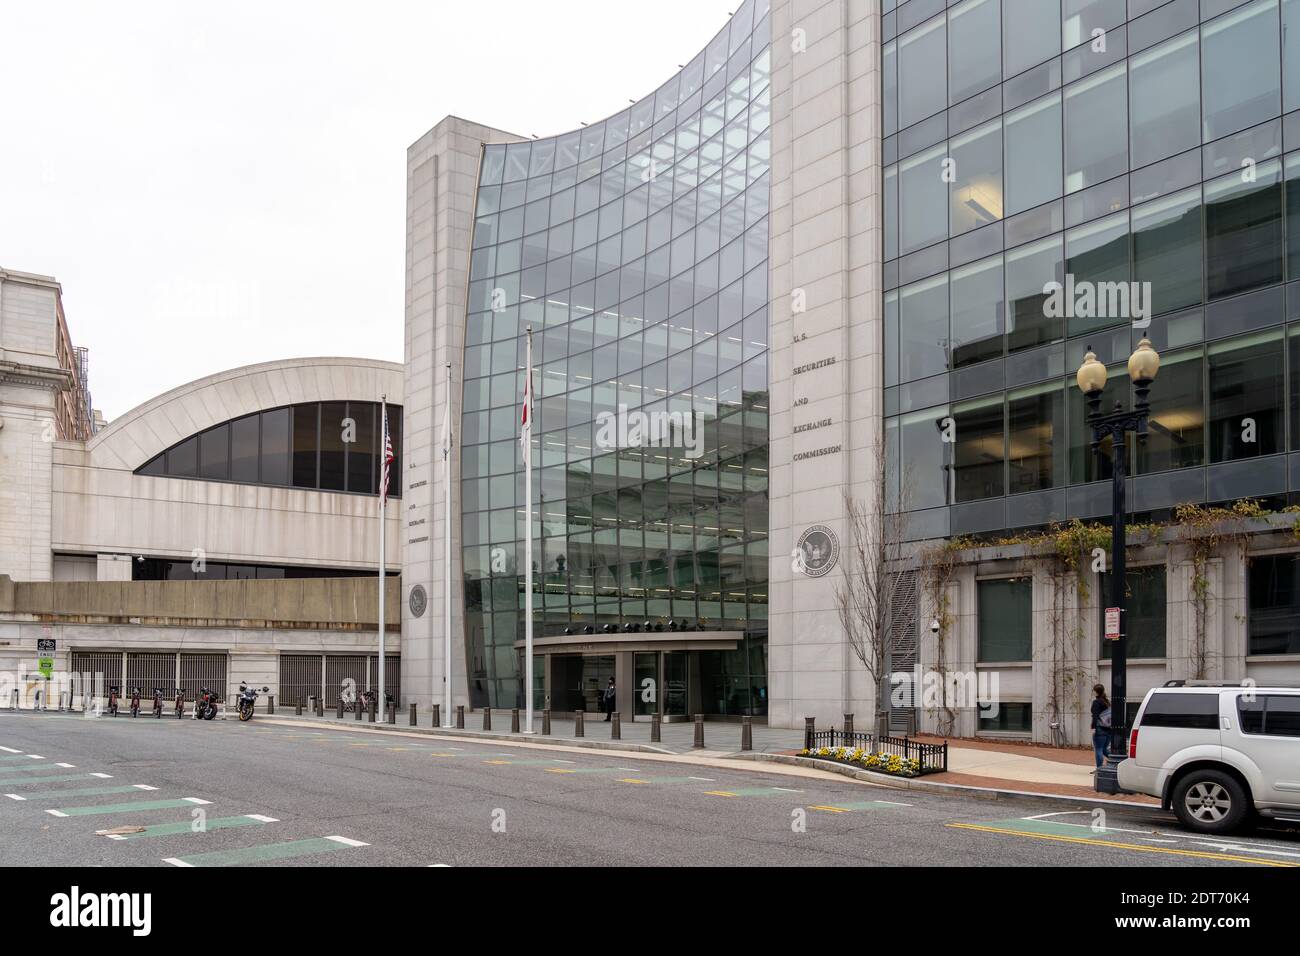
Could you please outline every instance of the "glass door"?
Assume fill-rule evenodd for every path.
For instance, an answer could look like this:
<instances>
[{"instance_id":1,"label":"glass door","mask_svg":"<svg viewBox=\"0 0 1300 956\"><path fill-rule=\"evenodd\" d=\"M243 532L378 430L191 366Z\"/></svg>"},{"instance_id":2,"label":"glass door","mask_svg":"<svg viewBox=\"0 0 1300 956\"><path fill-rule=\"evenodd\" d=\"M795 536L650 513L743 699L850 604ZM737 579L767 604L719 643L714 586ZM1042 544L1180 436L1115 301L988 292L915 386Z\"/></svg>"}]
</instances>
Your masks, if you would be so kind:
<instances>
[{"instance_id":1,"label":"glass door","mask_svg":"<svg viewBox=\"0 0 1300 956\"><path fill-rule=\"evenodd\" d=\"M634 716L638 718L648 717L657 712L658 706L660 682L657 670L658 669L658 652L639 652L634 655L634 683L631 689L634 696Z\"/></svg>"},{"instance_id":2,"label":"glass door","mask_svg":"<svg viewBox=\"0 0 1300 956\"><path fill-rule=\"evenodd\" d=\"M661 682L663 701L663 713L665 717L686 717L688 705L689 651L672 651L663 653L663 672Z\"/></svg>"}]
</instances>

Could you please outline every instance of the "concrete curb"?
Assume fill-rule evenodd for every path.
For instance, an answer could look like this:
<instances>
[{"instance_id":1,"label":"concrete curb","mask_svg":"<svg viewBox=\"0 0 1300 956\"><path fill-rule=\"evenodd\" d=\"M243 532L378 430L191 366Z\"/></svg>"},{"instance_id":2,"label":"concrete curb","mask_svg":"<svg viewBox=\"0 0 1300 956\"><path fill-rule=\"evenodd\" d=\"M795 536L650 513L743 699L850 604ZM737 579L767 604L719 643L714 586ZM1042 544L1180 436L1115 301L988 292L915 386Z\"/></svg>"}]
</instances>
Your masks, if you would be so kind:
<instances>
[{"instance_id":1,"label":"concrete curb","mask_svg":"<svg viewBox=\"0 0 1300 956\"><path fill-rule=\"evenodd\" d=\"M732 754L732 759L786 764L823 770L891 789L907 790L944 795L964 795L989 801L1012 800L1041 802L1045 805L1058 806L1064 803L1154 809L1159 809L1158 805L1106 799L1015 790L974 787L965 785L937 783L915 778L901 778L854 768L833 762L790 755L759 753Z\"/></svg>"},{"instance_id":2,"label":"concrete curb","mask_svg":"<svg viewBox=\"0 0 1300 956\"><path fill-rule=\"evenodd\" d=\"M347 722L327 722L312 718L276 715L257 715L255 721L307 728L385 733L416 734L426 736L468 739L484 742L509 742L603 750L646 753L664 756L681 756L679 752L659 747L618 740L594 740L587 738L563 738L551 736L517 734L449 728L414 727L397 724L372 724L367 721L358 722L355 726ZM723 756L714 752L713 756Z\"/></svg>"}]
</instances>

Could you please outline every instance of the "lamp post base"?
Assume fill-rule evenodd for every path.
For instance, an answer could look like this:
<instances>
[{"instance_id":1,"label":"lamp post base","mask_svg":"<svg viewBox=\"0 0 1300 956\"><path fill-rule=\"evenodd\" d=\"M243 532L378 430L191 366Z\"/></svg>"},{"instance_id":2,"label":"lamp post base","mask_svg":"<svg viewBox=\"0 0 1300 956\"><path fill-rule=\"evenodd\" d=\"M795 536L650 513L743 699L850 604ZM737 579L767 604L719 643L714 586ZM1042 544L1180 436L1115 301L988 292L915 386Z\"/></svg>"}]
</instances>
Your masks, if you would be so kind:
<instances>
[{"instance_id":1,"label":"lamp post base","mask_svg":"<svg viewBox=\"0 0 1300 956\"><path fill-rule=\"evenodd\" d=\"M1094 783L1096 792L1114 795L1122 792L1119 786L1117 773L1119 763L1126 758L1107 754L1103 766L1097 769L1094 779Z\"/></svg>"}]
</instances>

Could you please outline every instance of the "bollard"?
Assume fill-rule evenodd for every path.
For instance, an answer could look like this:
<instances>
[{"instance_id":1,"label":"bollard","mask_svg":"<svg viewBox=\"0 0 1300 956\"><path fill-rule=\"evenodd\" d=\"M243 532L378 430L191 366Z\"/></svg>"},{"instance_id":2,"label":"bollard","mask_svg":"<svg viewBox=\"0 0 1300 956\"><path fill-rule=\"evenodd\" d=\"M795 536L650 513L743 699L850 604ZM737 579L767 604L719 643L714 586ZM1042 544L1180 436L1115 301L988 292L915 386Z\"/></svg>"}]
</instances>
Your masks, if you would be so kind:
<instances>
[{"instance_id":1,"label":"bollard","mask_svg":"<svg viewBox=\"0 0 1300 956\"><path fill-rule=\"evenodd\" d=\"M621 713L615 710L612 714L611 736L610 740L621 740Z\"/></svg>"},{"instance_id":2,"label":"bollard","mask_svg":"<svg viewBox=\"0 0 1300 956\"><path fill-rule=\"evenodd\" d=\"M844 719L843 734L850 735L854 733L854 714L850 713L848 714L844 714ZM845 744L848 745L849 743L846 739Z\"/></svg>"},{"instance_id":3,"label":"bollard","mask_svg":"<svg viewBox=\"0 0 1300 956\"><path fill-rule=\"evenodd\" d=\"M268 695L267 702L267 715L273 715L275 711L274 704L274 695Z\"/></svg>"},{"instance_id":4,"label":"bollard","mask_svg":"<svg viewBox=\"0 0 1300 956\"><path fill-rule=\"evenodd\" d=\"M518 708L513 708L511 715L511 733L518 734L520 731L520 717Z\"/></svg>"},{"instance_id":5,"label":"bollard","mask_svg":"<svg viewBox=\"0 0 1300 956\"><path fill-rule=\"evenodd\" d=\"M319 716L319 703L316 695L309 695L307 699L308 710L313 714Z\"/></svg>"},{"instance_id":6,"label":"bollard","mask_svg":"<svg viewBox=\"0 0 1300 956\"><path fill-rule=\"evenodd\" d=\"M342 720L344 712L344 703L341 698L337 702L337 718Z\"/></svg>"},{"instance_id":7,"label":"bollard","mask_svg":"<svg viewBox=\"0 0 1300 956\"><path fill-rule=\"evenodd\" d=\"M458 729L464 729L465 725L464 714L464 705L456 705L455 728Z\"/></svg>"},{"instance_id":8,"label":"bollard","mask_svg":"<svg viewBox=\"0 0 1300 956\"><path fill-rule=\"evenodd\" d=\"M741 747L741 751L750 751L753 749L752 742L752 719L749 715L742 717Z\"/></svg>"},{"instance_id":9,"label":"bollard","mask_svg":"<svg viewBox=\"0 0 1300 956\"><path fill-rule=\"evenodd\" d=\"M323 698L317 698L316 705L316 713L319 718L323 718L325 707Z\"/></svg>"},{"instance_id":10,"label":"bollard","mask_svg":"<svg viewBox=\"0 0 1300 956\"><path fill-rule=\"evenodd\" d=\"M662 716L658 713L653 713L651 719L651 727L650 738L651 742L657 743L661 741L661 734Z\"/></svg>"},{"instance_id":11,"label":"bollard","mask_svg":"<svg viewBox=\"0 0 1300 956\"><path fill-rule=\"evenodd\" d=\"M417 706L415 702L411 702L409 709L409 726L413 727L418 725L417 718Z\"/></svg>"},{"instance_id":12,"label":"bollard","mask_svg":"<svg viewBox=\"0 0 1300 956\"><path fill-rule=\"evenodd\" d=\"M542 735L547 735L548 737L551 733L551 716L549 708L542 711Z\"/></svg>"},{"instance_id":13,"label":"bollard","mask_svg":"<svg viewBox=\"0 0 1300 956\"><path fill-rule=\"evenodd\" d=\"M354 708L355 719L360 722L363 718L364 702L359 695L355 701Z\"/></svg>"},{"instance_id":14,"label":"bollard","mask_svg":"<svg viewBox=\"0 0 1300 956\"><path fill-rule=\"evenodd\" d=\"M575 712L574 716L575 728L575 737L580 738L585 737L584 722L584 712L580 710Z\"/></svg>"},{"instance_id":15,"label":"bollard","mask_svg":"<svg viewBox=\"0 0 1300 956\"><path fill-rule=\"evenodd\" d=\"M300 702L295 705L295 716L301 717L303 714L303 706Z\"/></svg>"},{"instance_id":16,"label":"bollard","mask_svg":"<svg viewBox=\"0 0 1300 956\"><path fill-rule=\"evenodd\" d=\"M11 701L11 709L15 710L15 711L19 709L19 691L15 688L12 692Z\"/></svg>"},{"instance_id":17,"label":"bollard","mask_svg":"<svg viewBox=\"0 0 1300 956\"><path fill-rule=\"evenodd\" d=\"M376 722L377 710L377 701L375 698L371 698L369 702L368 711L368 721L372 724Z\"/></svg>"},{"instance_id":18,"label":"bollard","mask_svg":"<svg viewBox=\"0 0 1300 956\"><path fill-rule=\"evenodd\" d=\"M811 750L814 746L815 722L815 718L811 717L805 717L805 736L804 749Z\"/></svg>"},{"instance_id":19,"label":"bollard","mask_svg":"<svg viewBox=\"0 0 1300 956\"><path fill-rule=\"evenodd\" d=\"M440 704L434 703L432 706L432 726L436 728L441 726L440 715Z\"/></svg>"},{"instance_id":20,"label":"bollard","mask_svg":"<svg viewBox=\"0 0 1300 956\"><path fill-rule=\"evenodd\" d=\"M396 725L396 702L389 702L387 706L386 723L390 725Z\"/></svg>"},{"instance_id":21,"label":"bollard","mask_svg":"<svg viewBox=\"0 0 1300 956\"><path fill-rule=\"evenodd\" d=\"M701 749L705 747L704 738L704 719L702 714L696 714L694 717L694 737L693 748L697 749Z\"/></svg>"},{"instance_id":22,"label":"bollard","mask_svg":"<svg viewBox=\"0 0 1300 956\"><path fill-rule=\"evenodd\" d=\"M483 718L482 729L485 731L489 731L492 729L491 724L491 709L489 706L485 706L483 712Z\"/></svg>"}]
</instances>

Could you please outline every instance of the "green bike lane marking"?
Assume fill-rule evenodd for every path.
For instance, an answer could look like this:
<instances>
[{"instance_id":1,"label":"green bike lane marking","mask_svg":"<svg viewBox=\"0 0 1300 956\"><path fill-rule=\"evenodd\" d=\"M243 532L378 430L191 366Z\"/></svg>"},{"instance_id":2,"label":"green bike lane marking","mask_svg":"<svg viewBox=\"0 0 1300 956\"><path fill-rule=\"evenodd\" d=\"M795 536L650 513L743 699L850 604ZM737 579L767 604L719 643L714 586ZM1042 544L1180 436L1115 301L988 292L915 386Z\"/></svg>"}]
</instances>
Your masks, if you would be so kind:
<instances>
[{"instance_id":1,"label":"green bike lane marking","mask_svg":"<svg viewBox=\"0 0 1300 956\"><path fill-rule=\"evenodd\" d=\"M262 815L250 814L238 816L207 819L202 829L194 830L193 821L183 821L145 826L142 830L132 833L115 833L107 831L97 831L97 835L103 835L113 840L120 841L171 835L182 835L188 833L199 833L212 830L278 823L278 819Z\"/></svg>"},{"instance_id":2,"label":"green bike lane marking","mask_svg":"<svg viewBox=\"0 0 1300 956\"><path fill-rule=\"evenodd\" d=\"M58 769L74 769L75 765L68 763L52 763L41 765L30 765L10 766L0 767L0 775L16 773L28 773L48 771L52 771Z\"/></svg>"},{"instance_id":3,"label":"green bike lane marking","mask_svg":"<svg viewBox=\"0 0 1300 956\"><path fill-rule=\"evenodd\" d=\"M229 866L286 859L352 848L366 847L370 844L335 835L259 846L188 855L184 857L165 858L163 862L179 867Z\"/></svg>"},{"instance_id":4,"label":"green bike lane marking","mask_svg":"<svg viewBox=\"0 0 1300 956\"><path fill-rule=\"evenodd\" d=\"M136 793L142 791L156 791L158 788L147 785L125 785L123 786L61 790L37 791L22 795L7 792L5 796L13 800L22 802L40 799L59 799L68 797L94 796L127 793Z\"/></svg>"},{"instance_id":5,"label":"green bike lane marking","mask_svg":"<svg viewBox=\"0 0 1300 956\"><path fill-rule=\"evenodd\" d=\"M211 802L193 797L184 798L76 807L67 807L55 809L46 809L46 813L56 817L65 817L99 815L118 813L127 813L139 811L209 805Z\"/></svg>"},{"instance_id":6,"label":"green bike lane marking","mask_svg":"<svg viewBox=\"0 0 1300 956\"><path fill-rule=\"evenodd\" d=\"M4 786L24 786L43 783L71 781L76 780L83 781L87 776L102 779L111 779L111 775L99 773L82 774L62 774L32 777L12 778L3 781Z\"/></svg>"}]
</instances>

